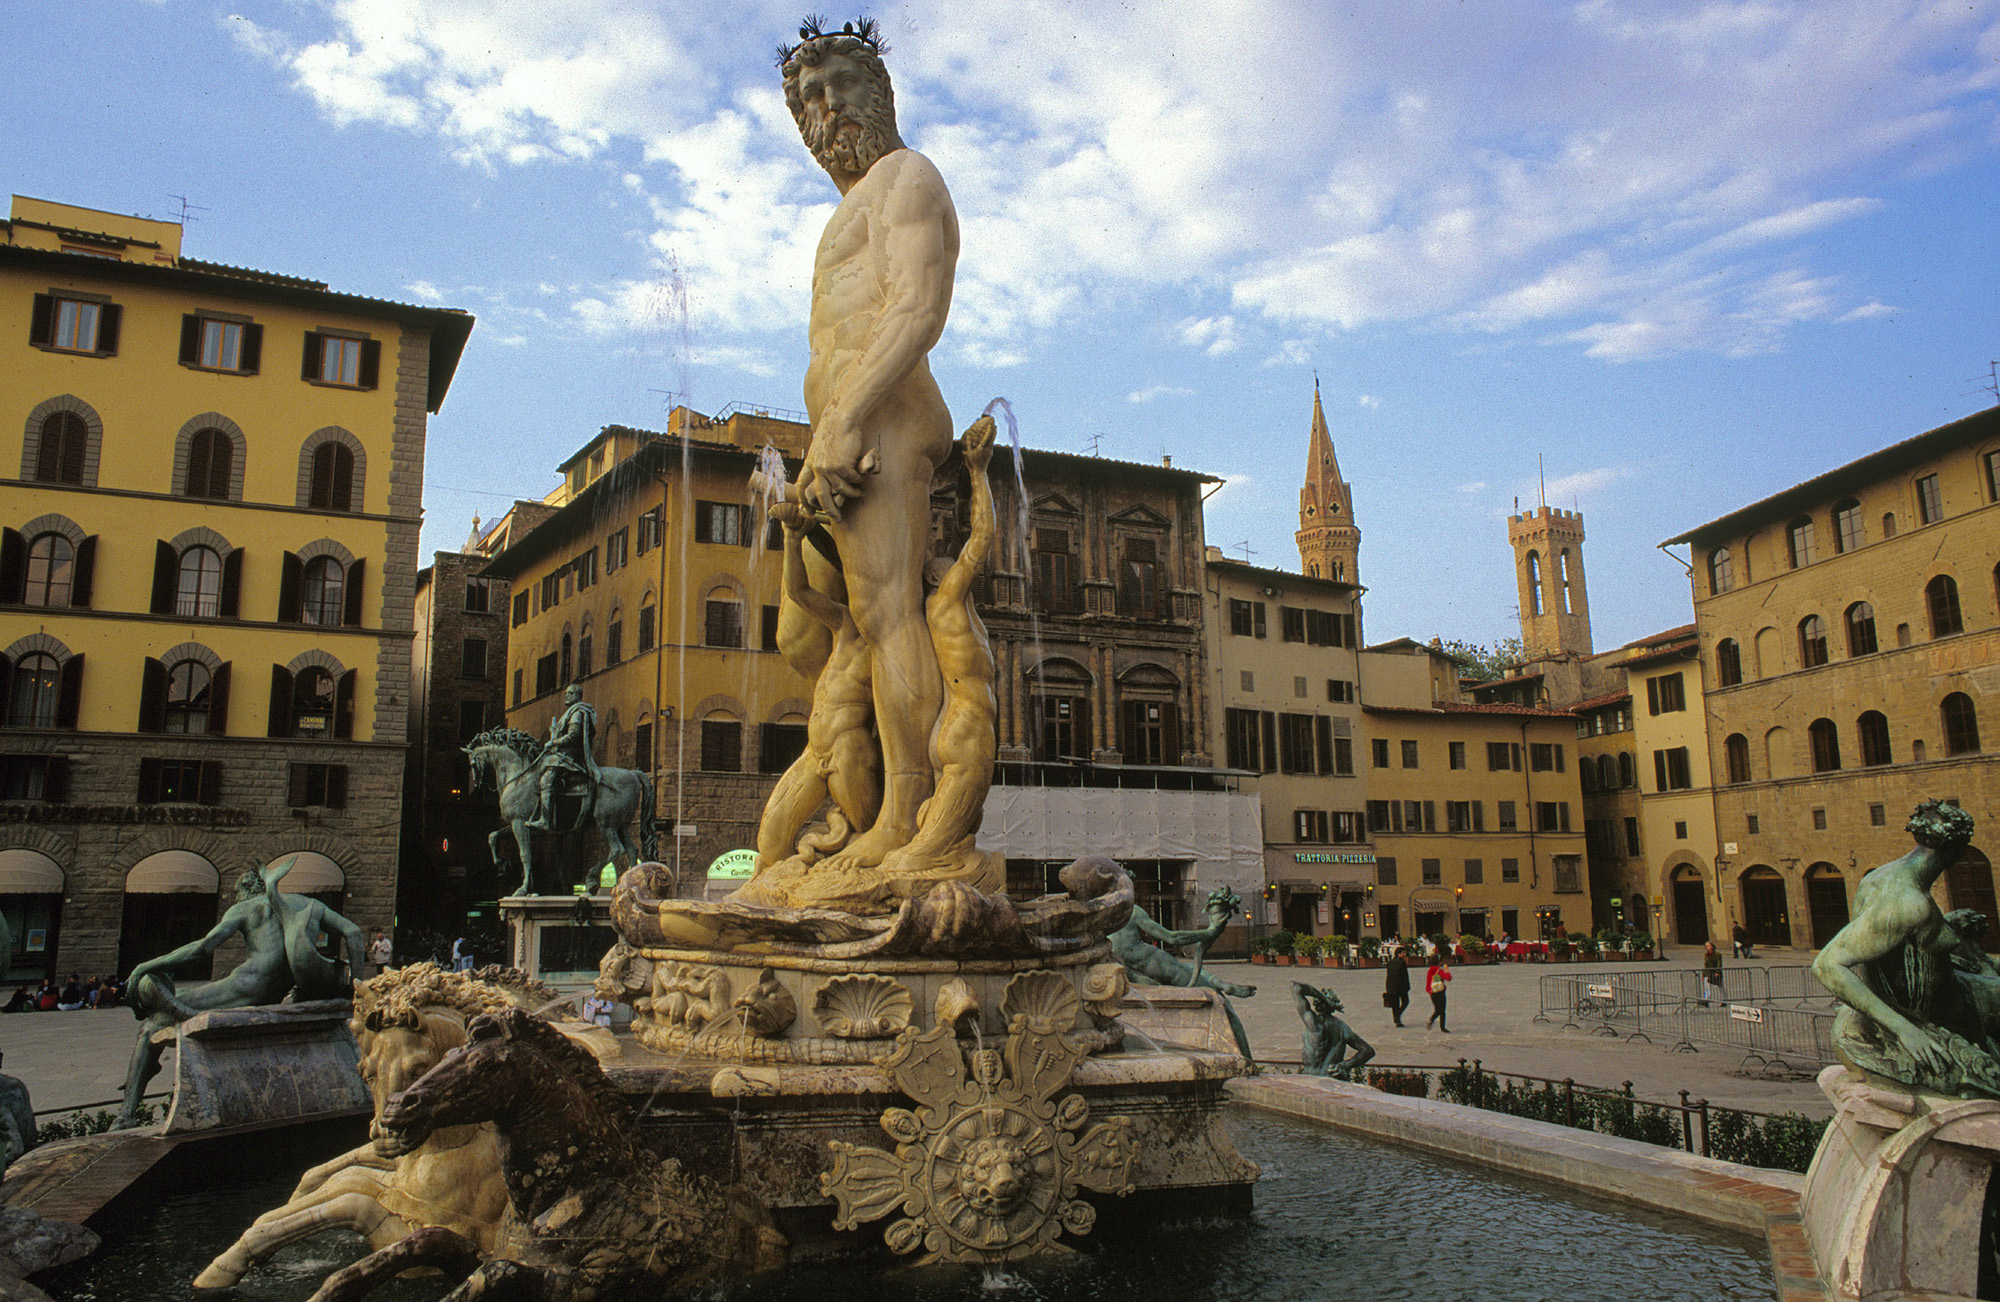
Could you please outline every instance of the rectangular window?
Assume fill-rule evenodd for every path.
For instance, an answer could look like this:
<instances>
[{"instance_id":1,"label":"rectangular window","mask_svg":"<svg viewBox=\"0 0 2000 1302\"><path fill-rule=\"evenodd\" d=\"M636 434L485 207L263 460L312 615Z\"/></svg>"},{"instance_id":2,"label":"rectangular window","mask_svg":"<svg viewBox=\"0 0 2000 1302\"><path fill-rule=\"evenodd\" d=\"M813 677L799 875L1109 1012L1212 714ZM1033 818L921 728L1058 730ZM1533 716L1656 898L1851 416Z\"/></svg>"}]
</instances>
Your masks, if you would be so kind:
<instances>
[{"instance_id":1,"label":"rectangular window","mask_svg":"<svg viewBox=\"0 0 2000 1302\"><path fill-rule=\"evenodd\" d=\"M461 700L458 709L458 744L463 745L470 742L486 729L486 714L484 700Z\"/></svg>"},{"instance_id":2,"label":"rectangular window","mask_svg":"<svg viewBox=\"0 0 2000 1302\"><path fill-rule=\"evenodd\" d=\"M531 595L529 591L525 590L512 595L512 611L511 626L517 628L523 625L528 621L530 614L530 603Z\"/></svg>"},{"instance_id":3,"label":"rectangular window","mask_svg":"<svg viewBox=\"0 0 2000 1302\"><path fill-rule=\"evenodd\" d=\"M1536 802L1536 831L1544 833L1548 833L1568 830L1567 806L1566 802L1545 802Z\"/></svg>"},{"instance_id":4,"label":"rectangular window","mask_svg":"<svg viewBox=\"0 0 2000 1302\"><path fill-rule=\"evenodd\" d=\"M1496 826L1499 831L1518 831L1517 818L1517 804L1513 801L1497 801L1496 806Z\"/></svg>"},{"instance_id":5,"label":"rectangular window","mask_svg":"<svg viewBox=\"0 0 2000 1302\"><path fill-rule=\"evenodd\" d=\"M465 638L461 648L461 678L485 680L488 670L488 644L485 638Z\"/></svg>"},{"instance_id":6,"label":"rectangular window","mask_svg":"<svg viewBox=\"0 0 2000 1302\"><path fill-rule=\"evenodd\" d=\"M663 506L655 506L639 515L637 522L636 552L641 555L661 545L663 538Z\"/></svg>"},{"instance_id":7,"label":"rectangular window","mask_svg":"<svg viewBox=\"0 0 2000 1302\"><path fill-rule=\"evenodd\" d=\"M1041 610L1056 613L1068 612L1074 608L1074 581L1068 529L1039 527L1035 531L1035 545L1032 556L1035 582L1035 600Z\"/></svg>"},{"instance_id":8,"label":"rectangular window","mask_svg":"<svg viewBox=\"0 0 2000 1302\"><path fill-rule=\"evenodd\" d=\"M800 723L767 723L760 726L759 771L768 774L785 773L807 749L807 725Z\"/></svg>"},{"instance_id":9,"label":"rectangular window","mask_svg":"<svg viewBox=\"0 0 2000 1302\"><path fill-rule=\"evenodd\" d=\"M1521 771L1520 743L1496 742L1487 742L1487 761L1489 771Z\"/></svg>"},{"instance_id":10,"label":"rectangular window","mask_svg":"<svg viewBox=\"0 0 2000 1302\"><path fill-rule=\"evenodd\" d=\"M1869 808L1869 822L1871 826L1886 826L1886 809L1883 803L1870 803Z\"/></svg>"},{"instance_id":11,"label":"rectangular window","mask_svg":"<svg viewBox=\"0 0 2000 1302\"><path fill-rule=\"evenodd\" d=\"M1309 645L1328 646L1340 646L1339 622L1336 616L1330 612L1308 610L1306 614L1306 640Z\"/></svg>"},{"instance_id":12,"label":"rectangular window","mask_svg":"<svg viewBox=\"0 0 2000 1302\"><path fill-rule=\"evenodd\" d=\"M539 610L546 611L552 609L561 602L561 571L543 577L539 586Z\"/></svg>"},{"instance_id":13,"label":"rectangular window","mask_svg":"<svg viewBox=\"0 0 2000 1302\"><path fill-rule=\"evenodd\" d=\"M1411 834L1435 832L1435 802L1408 800L1402 802L1404 825L1403 830Z\"/></svg>"},{"instance_id":14,"label":"rectangular window","mask_svg":"<svg viewBox=\"0 0 2000 1302\"><path fill-rule=\"evenodd\" d=\"M695 542L707 544L749 546L751 539L748 523L748 508L740 504L697 501L695 505Z\"/></svg>"},{"instance_id":15,"label":"rectangular window","mask_svg":"<svg viewBox=\"0 0 2000 1302\"><path fill-rule=\"evenodd\" d=\"M705 603L704 644L711 647L742 648L743 642L742 605L734 600L709 600Z\"/></svg>"},{"instance_id":16,"label":"rectangular window","mask_svg":"<svg viewBox=\"0 0 2000 1302\"><path fill-rule=\"evenodd\" d=\"M1120 589L1123 613L1151 618L1161 614L1160 572L1156 540L1149 538L1127 538L1124 543Z\"/></svg>"},{"instance_id":17,"label":"rectangular window","mask_svg":"<svg viewBox=\"0 0 2000 1302\"><path fill-rule=\"evenodd\" d=\"M308 378L326 384L363 388L375 388L377 366L370 366L371 360L379 364L379 341L322 333L308 333L306 339Z\"/></svg>"},{"instance_id":18,"label":"rectangular window","mask_svg":"<svg viewBox=\"0 0 2000 1302\"><path fill-rule=\"evenodd\" d=\"M1467 759L1466 744L1461 741L1453 741L1448 743L1448 767L1453 770L1464 770L1467 766Z\"/></svg>"},{"instance_id":19,"label":"rectangular window","mask_svg":"<svg viewBox=\"0 0 2000 1302\"><path fill-rule=\"evenodd\" d=\"M594 547L575 559L571 564L576 576L575 583L577 590L586 590L596 583L598 575L598 550Z\"/></svg>"},{"instance_id":20,"label":"rectangular window","mask_svg":"<svg viewBox=\"0 0 2000 1302\"><path fill-rule=\"evenodd\" d=\"M1683 676L1680 672L1647 679L1649 714L1656 716L1662 714L1686 710Z\"/></svg>"},{"instance_id":21,"label":"rectangular window","mask_svg":"<svg viewBox=\"0 0 2000 1302\"><path fill-rule=\"evenodd\" d=\"M1347 680L1327 679L1327 700L1331 703L1352 703L1356 702L1355 684Z\"/></svg>"},{"instance_id":22,"label":"rectangular window","mask_svg":"<svg viewBox=\"0 0 2000 1302\"><path fill-rule=\"evenodd\" d=\"M623 567L628 563L629 547L629 525L608 535L605 542L605 571L607 575Z\"/></svg>"},{"instance_id":23,"label":"rectangular window","mask_svg":"<svg viewBox=\"0 0 2000 1302\"><path fill-rule=\"evenodd\" d=\"M1483 859L1469 858L1464 861L1464 883L1469 886L1483 884Z\"/></svg>"},{"instance_id":24,"label":"rectangular window","mask_svg":"<svg viewBox=\"0 0 2000 1302\"><path fill-rule=\"evenodd\" d=\"M1397 884L1397 861L1395 857L1378 857L1375 865L1378 886L1391 886Z\"/></svg>"},{"instance_id":25,"label":"rectangular window","mask_svg":"<svg viewBox=\"0 0 2000 1302\"><path fill-rule=\"evenodd\" d=\"M614 621L607 626L605 644L605 657L607 667L614 666L622 662L622 621Z\"/></svg>"},{"instance_id":26,"label":"rectangular window","mask_svg":"<svg viewBox=\"0 0 2000 1302\"><path fill-rule=\"evenodd\" d=\"M1042 761L1086 758L1088 750L1088 703L1083 697L1037 697L1035 705L1038 726L1034 735L1039 744L1035 758ZM1245 767L1255 770L1260 766L1253 762Z\"/></svg>"},{"instance_id":27,"label":"rectangular window","mask_svg":"<svg viewBox=\"0 0 2000 1302\"><path fill-rule=\"evenodd\" d=\"M1581 857L1574 855L1554 855L1552 861L1554 881L1554 890L1558 893L1580 893L1584 890L1581 868Z\"/></svg>"},{"instance_id":28,"label":"rectangular window","mask_svg":"<svg viewBox=\"0 0 2000 1302\"><path fill-rule=\"evenodd\" d=\"M1631 853L1635 855L1639 853L1637 847L1637 825L1635 819L1628 819L1628 838L1632 844ZM1688 825L1685 821L1677 820L1674 824L1674 835L1677 840L1688 840Z\"/></svg>"},{"instance_id":29,"label":"rectangular window","mask_svg":"<svg viewBox=\"0 0 2000 1302\"><path fill-rule=\"evenodd\" d=\"M1415 769L1419 767L1419 743L1415 740L1404 739L1400 744L1401 765L1402 769Z\"/></svg>"},{"instance_id":30,"label":"rectangular window","mask_svg":"<svg viewBox=\"0 0 2000 1302\"><path fill-rule=\"evenodd\" d=\"M1337 811L1332 814L1332 842L1338 844L1358 843L1366 839L1362 827L1362 815L1352 811Z\"/></svg>"},{"instance_id":31,"label":"rectangular window","mask_svg":"<svg viewBox=\"0 0 2000 1302\"><path fill-rule=\"evenodd\" d=\"M1302 676L1294 676L1294 694L1295 698L1303 699L1308 695L1307 679Z\"/></svg>"},{"instance_id":32,"label":"rectangular window","mask_svg":"<svg viewBox=\"0 0 2000 1302\"><path fill-rule=\"evenodd\" d=\"M650 720L636 725L633 732L633 765L639 770L650 773L654 768L654 725Z\"/></svg>"},{"instance_id":33,"label":"rectangular window","mask_svg":"<svg viewBox=\"0 0 2000 1302\"><path fill-rule=\"evenodd\" d=\"M1261 771L1260 758L1259 711L1232 708L1225 711L1226 763L1229 768L1253 772Z\"/></svg>"},{"instance_id":34,"label":"rectangular window","mask_svg":"<svg viewBox=\"0 0 2000 1302\"><path fill-rule=\"evenodd\" d=\"M552 653L538 659L536 663L536 681L535 692L538 697L553 692L558 687L558 656Z\"/></svg>"},{"instance_id":35,"label":"rectangular window","mask_svg":"<svg viewBox=\"0 0 2000 1302\"><path fill-rule=\"evenodd\" d=\"M1556 747L1548 743L1531 743L1530 748L1530 766L1532 771L1539 772L1553 771L1555 767L1555 755Z\"/></svg>"},{"instance_id":36,"label":"rectangular window","mask_svg":"<svg viewBox=\"0 0 2000 1302\"><path fill-rule=\"evenodd\" d=\"M1501 866L1501 883L1518 883L1520 879L1520 870L1518 858L1502 858L1500 862Z\"/></svg>"},{"instance_id":37,"label":"rectangular window","mask_svg":"<svg viewBox=\"0 0 2000 1302\"><path fill-rule=\"evenodd\" d=\"M1433 858L1422 858L1420 862L1422 884L1426 886L1436 886L1442 884L1442 872L1441 859Z\"/></svg>"},{"instance_id":38,"label":"rectangular window","mask_svg":"<svg viewBox=\"0 0 2000 1302\"><path fill-rule=\"evenodd\" d=\"M97 351L100 304L58 297L55 301L55 322L53 346L60 349L87 352Z\"/></svg>"},{"instance_id":39,"label":"rectangular window","mask_svg":"<svg viewBox=\"0 0 2000 1302\"><path fill-rule=\"evenodd\" d=\"M1170 702L1127 700L1122 703L1121 718L1124 726L1123 741L1124 762L1128 764L1178 764L1180 757L1176 707Z\"/></svg>"},{"instance_id":40,"label":"rectangular window","mask_svg":"<svg viewBox=\"0 0 2000 1302\"><path fill-rule=\"evenodd\" d=\"M1446 805L1447 813L1447 831L1453 833L1463 833L1472 831L1471 801L1447 801Z\"/></svg>"},{"instance_id":41,"label":"rectangular window","mask_svg":"<svg viewBox=\"0 0 2000 1302\"><path fill-rule=\"evenodd\" d=\"M1244 692L1253 692L1255 688L1255 677L1253 671L1243 670L1239 672L1239 689Z\"/></svg>"},{"instance_id":42,"label":"rectangular window","mask_svg":"<svg viewBox=\"0 0 2000 1302\"><path fill-rule=\"evenodd\" d=\"M760 608L760 649L767 651L778 651L778 633L780 613L780 607L773 605L765 605Z\"/></svg>"},{"instance_id":43,"label":"rectangular window","mask_svg":"<svg viewBox=\"0 0 2000 1302\"><path fill-rule=\"evenodd\" d=\"M484 578L467 578L464 603L464 610L468 613L486 613L490 610L491 580Z\"/></svg>"},{"instance_id":44,"label":"rectangular window","mask_svg":"<svg viewBox=\"0 0 2000 1302\"><path fill-rule=\"evenodd\" d=\"M734 720L711 719L702 721L700 769L709 772L738 772L742 771L741 756L741 724Z\"/></svg>"},{"instance_id":45,"label":"rectangular window","mask_svg":"<svg viewBox=\"0 0 2000 1302\"><path fill-rule=\"evenodd\" d=\"M1321 810L1296 810L1295 815L1295 840L1302 843L1323 843L1328 841L1330 833L1328 812Z\"/></svg>"},{"instance_id":46,"label":"rectangular window","mask_svg":"<svg viewBox=\"0 0 2000 1302\"><path fill-rule=\"evenodd\" d=\"M1688 747L1679 747L1653 751L1656 774L1656 790L1661 792L1688 789L1692 786Z\"/></svg>"},{"instance_id":47,"label":"rectangular window","mask_svg":"<svg viewBox=\"0 0 2000 1302\"><path fill-rule=\"evenodd\" d=\"M346 806L348 772L346 765L315 763L291 763L288 774L288 805L293 808L323 807L339 809Z\"/></svg>"},{"instance_id":48,"label":"rectangular window","mask_svg":"<svg viewBox=\"0 0 2000 1302\"><path fill-rule=\"evenodd\" d=\"M1232 635L1249 637L1255 635L1254 628L1253 603L1247 600L1229 599L1230 628Z\"/></svg>"},{"instance_id":49,"label":"rectangular window","mask_svg":"<svg viewBox=\"0 0 2000 1302\"><path fill-rule=\"evenodd\" d=\"M1760 819L1758 814L1749 812L1746 816L1746 834L1755 835L1760 834Z\"/></svg>"},{"instance_id":50,"label":"rectangular window","mask_svg":"<svg viewBox=\"0 0 2000 1302\"><path fill-rule=\"evenodd\" d=\"M1281 630L1282 640L1288 642L1304 642L1306 638L1306 611L1301 608L1281 607Z\"/></svg>"},{"instance_id":51,"label":"rectangular window","mask_svg":"<svg viewBox=\"0 0 2000 1302\"><path fill-rule=\"evenodd\" d=\"M1353 745L1351 738L1336 736L1333 740L1334 773L1338 776L1352 776L1354 772Z\"/></svg>"},{"instance_id":52,"label":"rectangular window","mask_svg":"<svg viewBox=\"0 0 2000 1302\"><path fill-rule=\"evenodd\" d=\"M1372 767L1379 769L1386 769L1390 767L1390 757L1388 739L1376 738L1370 741Z\"/></svg>"},{"instance_id":53,"label":"rectangular window","mask_svg":"<svg viewBox=\"0 0 2000 1302\"><path fill-rule=\"evenodd\" d=\"M525 669L516 667L512 675L512 688L511 697L512 705L518 707L524 699L524 683Z\"/></svg>"},{"instance_id":54,"label":"rectangular window","mask_svg":"<svg viewBox=\"0 0 2000 1302\"><path fill-rule=\"evenodd\" d=\"M1312 774L1316 772L1314 734L1314 720L1311 715L1281 714L1278 719L1280 750L1280 771L1289 774Z\"/></svg>"},{"instance_id":55,"label":"rectangular window","mask_svg":"<svg viewBox=\"0 0 2000 1302\"><path fill-rule=\"evenodd\" d=\"M2000 449L1986 453L1983 459L1989 501L2000 502Z\"/></svg>"},{"instance_id":56,"label":"rectangular window","mask_svg":"<svg viewBox=\"0 0 2000 1302\"><path fill-rule=\"evenodd\" d=\"M636 649L640 654L653 649L656 639L656 614L654 606L644 606L639 610Z\"/></svg>"},{"instance_id":57,"label":"rectangular window","mask_svg":"<svg viewBox=\"0 0 2000 1302\"><path fill-rule=\"evenodd\" d=\"M593 639L587 632L577 641L577 651L576 678L588 678L594 671L593 649Z\"/></svg>"},{"instance_id":58,"label":"rectangular window","mask_svg":"<svg viewBox=\"0 0 2000 1302\"><path fill-rule=\"evenodd\" d=\"M1637 818L1628 816L1624 820L1625 841L1628 855L1635 858L1641 855L1639 822ZM1685 838L1685 824L1677 824L1677 835Z\"/></svg>"},{"instance_id":59,"label":"rectangular window","mask_svg":"<svg viewBox=\"0 0 2000 1302\"><path fill-rule=\"evenodd\" d=\"M242 349L244 326L236 322L204 319L200 323L198 365L208 368L234 371L238 369Z\"/></svg>"},{"instance_id":60,"label":"rectangular window","mask_svg":"<svg viewBox=\"0 0 2000 1302\"><path fill-rule=\"evenodd\" d=\"M1825 808L1815 808L1811 810L1813 831L1826 831L1828 826L1827 813Z\"/></svg>"},{"instance_id":61,"label":"rectangular window","mask_svg":"<svg viewBox=\"0 0 2000 1302\"><path fill-rule=\"evenodd\" d=\"M1366 806L1368 831L1372 834L1387 833L1392 830L1391 825L1393 802L1385 800L1368 800Z\"/></svg>"},{"instance_id":62,"label":"rectangular window","mask_svg":"<svg viewBox=\"0 0 2000 1302\"><path fill-rule=\"evenodd\" d=\"M1919 520L1924 524L1934 523L1944 518L1938 476L1931 474L1919 478L1916 482Z\"/></svg>"}]
</instances>

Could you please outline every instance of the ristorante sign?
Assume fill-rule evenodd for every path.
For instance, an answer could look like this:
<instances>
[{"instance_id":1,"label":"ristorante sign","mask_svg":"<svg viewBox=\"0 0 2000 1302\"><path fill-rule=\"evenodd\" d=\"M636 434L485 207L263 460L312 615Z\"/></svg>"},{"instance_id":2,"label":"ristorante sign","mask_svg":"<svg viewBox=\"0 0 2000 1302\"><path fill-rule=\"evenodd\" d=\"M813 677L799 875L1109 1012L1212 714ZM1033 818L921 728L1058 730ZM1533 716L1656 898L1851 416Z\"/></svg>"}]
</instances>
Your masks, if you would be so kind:
<instances>
[{"instance_id":1,"label":"ristorante sign","mask_svg":"<svg viewBox=\"0 0 2000 1302\"><path fill-rule=\"evenodd\" d=\"M32 803L0 805L0 823L89 824L147 824L208 827L248 827L251 821L249 811L242 809L195 805L63 805Z\"/></svg>"}]
</instances>

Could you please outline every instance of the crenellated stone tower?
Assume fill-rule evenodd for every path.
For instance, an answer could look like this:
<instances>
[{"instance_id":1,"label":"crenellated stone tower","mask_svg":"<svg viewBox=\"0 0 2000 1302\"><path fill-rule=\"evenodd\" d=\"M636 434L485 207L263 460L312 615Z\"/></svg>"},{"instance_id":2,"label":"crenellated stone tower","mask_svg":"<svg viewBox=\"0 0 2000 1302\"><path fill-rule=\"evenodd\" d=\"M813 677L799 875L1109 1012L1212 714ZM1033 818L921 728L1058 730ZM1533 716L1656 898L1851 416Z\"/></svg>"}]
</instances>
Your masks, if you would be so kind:
<instances>
[{"instance_id":1,"label":"crenellated stone tower","mask_svg":"<svg viewBox=\"0 0 2000 1302\"><path fill-rule=\"evenodd\" d=\"M1317 380L1315 386L1306 475L1300 495L1299 528L1295 536L1305 575L1359 584L1358 559L1360 532L1353 518L1351 486L1343 481L1323 412Z\"/></svg>"},{"instance_id":2,"label":"crenellated stone tower","mask_svg":"<svg viewBox=\"0 0 2000 1302\"><path fill-rule=\"evenodd\" d=\"M1542 505L1537 510L1509 516L1508 532L1516 563L1522 641L1530 656L1592 655L1591 631L1582 553L1585 531L1581 513Z\"/></svg>"}]
</instances>

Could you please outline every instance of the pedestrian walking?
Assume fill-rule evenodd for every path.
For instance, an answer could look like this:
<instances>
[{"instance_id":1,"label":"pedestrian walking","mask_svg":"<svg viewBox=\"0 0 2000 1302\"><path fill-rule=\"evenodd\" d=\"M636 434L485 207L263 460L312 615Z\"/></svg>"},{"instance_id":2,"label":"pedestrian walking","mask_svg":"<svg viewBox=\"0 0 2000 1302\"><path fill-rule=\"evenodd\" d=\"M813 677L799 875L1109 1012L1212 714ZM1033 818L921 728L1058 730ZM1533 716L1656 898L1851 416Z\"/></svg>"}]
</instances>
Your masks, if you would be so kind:
<instances>
[{"instance_id":1,"label":"pedestrian walking","mask_svg":"<svg viewBox=\"0 0 2000 1302\"><path fill-rule=\"evenodd\" d=\"M1434 1010L1426 1025L1427 1030L1434 1022L1441 1032L1449 1033L1447 1022L1447 987L1452 978L1447 955L1441 954L1428 970L1426 980L1426 989L1431 998Z\"/></svg>"},{"instance_id":2,"label":"pedestrian walking","mask_svg":"<svg viewBox=\"0 0 2000 1302\"><path fill-rule=\"evenodd\" d=\"M1747 959L1751 957L1751 944L1747 931L1741 922L1737 922L1732 928L1732 938L1733 956L1740 959Z\"/></svg>"},{"instance_id":3,"label":"pedestrian walking","mask_svg":"<svg viewBox=\"0 0 2000 1302\"><path fill-rule=\"evenodd\" d=\"M1704 996L1701 1000L1702 1007L1709 1007L1711 1000L1719 1002L1723 999L1723 964L1715 944L1712 940L1705 944L1702 966L1704 972L1702 977Z\"/></svg>"},{"instance_id":4,"label":"pedestrian walking","mask_svg":"<svg viewBox=\"0 0 2000 1302\"><path fill-rule=\"evenodd\" d=\"M470 939L462 935L454 941L450 952L454 971L464 972L472 970L475 962Z\"/></svg>"},{"instance_id":5,"label":"pedestrian walking","mask_svg":"<svg viewBox=\"0 0 2000 1302\"><path fill-rule=\"evenodd\" d=\"M393 956L393 944L385 932L379 930L374 933L367 952L367 959L371 967L371 975L380 976L389 966Z\"/></svg>"},{"instance_id":6,"label":"pedestrian walking","mask_svg":"<svg viewBox=\"0 0 2000 1302\"><path fill-rule=\"evenodd\" d=\"M1406 961L1399 949L1390 958L1386 967L1386 984L1383 1003L1391 1011L1394 1025L1402 1028L1402 1016L1409 1006L1411 984Z\"/></svg>"}]
</instances>

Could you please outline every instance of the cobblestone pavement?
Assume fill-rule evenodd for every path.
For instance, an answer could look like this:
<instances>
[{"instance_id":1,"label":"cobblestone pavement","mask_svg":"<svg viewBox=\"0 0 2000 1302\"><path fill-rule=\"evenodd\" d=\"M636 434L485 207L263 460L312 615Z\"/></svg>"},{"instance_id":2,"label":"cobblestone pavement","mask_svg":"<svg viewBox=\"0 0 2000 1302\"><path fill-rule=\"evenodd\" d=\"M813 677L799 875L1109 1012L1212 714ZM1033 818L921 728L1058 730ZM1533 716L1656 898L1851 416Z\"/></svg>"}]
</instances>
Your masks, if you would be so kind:
<instances>
[{"instance_id":1,"label":"cobblestone pavement","mask_svg":"<svg viewBox=\"0 0 2000 1302\"><path fill-rule=\"evenodd\" d=\"M1449 1034L1423 1028L1432 1006L1423 991L1424 968L1412 968L1412 1001L1401 1029L1395 1028L1381 998L1386 980L1382 969L1330 969L1225 963L1208 966L1222 978L1259 987L1256 997L1234 1002L1258 1057L1298 1061L1301 1028L1290 994L1293 980L1332 990L1344 1001L1351 1027L1377 1049L1377 1063L1440 1068L1475 1058L1494 1070L1614 1088L1629 1080L1638 1096L1676 1103L1679 1089L1715 1104L1766 1112L1798 1111L1815 1117L1831 1115L1831 1108L1812 1079L1778 1080L1737 1072L1742 1054L1710 1047L1696 1053L1674 1053L1665 1045L1623 1041L1531 1021L1539 1006L1539 977L1602 970L1588 965L1504 964L1454 967L1448 999ZM1631 966L1656 970L1700 967L1700 950L1675 947L1664 962ZM1800 957L1759 957L1757 965L1781 965L1805 961Z\"/></svg>"},{"instance_id":2,"label":"cobblestone pavement","mask_svg":"<svg viewBox=\"0 0 2000 1302\"><path fill-rule=\"evenodd\" d=\"M1289 992L1292 979L1331 989L1345 1002L1354 1029L1377 1048L1377 1062L1441 1067L1475 1057L1491 1069L1613 1087L1629 1079L1639 1095L1673 1102L1680 1088L1718 1104L1762 1111L1798 1110L1818 1117L1831 1112L1812 1080L1773 1080L1735 1073L1741 1056L1718 1048L1687 1055L1642 1042L1627 1043L1530 1022L1538 1006L1538 978L1546 974L1591 971L1595 968L1513 964L1455 968L1449 1000L1450 1034L1422 1028L1430 1003L1421 991L1423 969L1413 971L1414 998L1403 1029L1394 1028L1381 1002L1383 971L1239 965L1210 965L1220 976L1259 987L1259 995L1236 1003L1259 1057L1297 1060L1300 1029ZM128 1010L33 1013L0 1017L0 1070L25 1080L38 1111L117 1098L138 1026ZM1674 950L1656 969L1699 966L1698 950ZM1788 957L1771 957L1772 965L1796 961ZM163 1074L153 1086L162 1089L170 1079Z\"/></svg>"}]
</instances>

